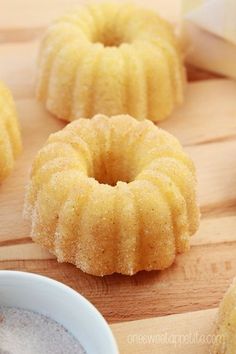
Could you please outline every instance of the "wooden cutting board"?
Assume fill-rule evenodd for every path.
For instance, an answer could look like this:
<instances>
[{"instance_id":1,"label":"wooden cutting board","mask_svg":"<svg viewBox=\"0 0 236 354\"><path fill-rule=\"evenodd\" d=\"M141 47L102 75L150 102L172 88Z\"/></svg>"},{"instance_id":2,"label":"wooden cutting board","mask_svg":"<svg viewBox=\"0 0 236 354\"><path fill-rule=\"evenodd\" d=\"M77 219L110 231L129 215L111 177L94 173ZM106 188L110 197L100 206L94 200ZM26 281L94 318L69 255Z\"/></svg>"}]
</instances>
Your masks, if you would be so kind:
<instances>
[{"instance_id":1,"label":"wooden cutting board","mask_svg":"<svg viewBox=\"0 0 236 354\"><path fill-rule=\"evenodd\" d=\"M127 333L136 334L157 334L167 327L167 332L175 334L177 328L184 332L190 328L195 332L198 328L204 333L208 333L212 325L214 310L195 312L189 315L184 313L217 307L222 296L232 279L236 274L236 103L236 82L225 79L216 79L210 74L191 69L189 77L193 79L205 79L188 83L185 104L176 110L169 119L159 125L177 136L196 164L199 184L198 191L202 217L200 229L192 239L192 247L190 252L179 256L171 268L162 272L141 272L132 277L116 275L99 278L84 274L71 264L58 264L52 255L31 241L29 224L22 220L22 211L25 189L33 157L46 140L49 134L63 127L64 123L51 116L34 98L35 63L38 46L38 38L49 21L71 5L82 1L54 0L47 1L15 0L2 0L0 15L0 70L0 76L11 88L15 98L22 128L24 149L11 176L0 187L0 269L11 269L24 270L49 276L70 286L88 298L102 313L109 323L115 323L112 327L120 345L121 353L174 353L204 354L207 346L197 349L190 346L180 349L163 345L135 343L127 343ZM166 16L175 22L179 13L179 2L170 0L153 1L147 3L157 8ZM157 316L162 316L157 319L151 319ZM24 13L19 9L25 9Z\"/></svg>"},{"instance_id":2,"label":"wooden cutting board","mask_svg":"<svg viewBox=\"0 0 236 354\"><path fill-rule=\"evenodd\" d=\"M117 339L121 353L130 354L158 354L209 354L209 350L212 342L217 339L214 335L214 328L217 309L199 311L143 320L127 322L120 324L113 324L111 327Z\"/></svg>"}]
</instances>

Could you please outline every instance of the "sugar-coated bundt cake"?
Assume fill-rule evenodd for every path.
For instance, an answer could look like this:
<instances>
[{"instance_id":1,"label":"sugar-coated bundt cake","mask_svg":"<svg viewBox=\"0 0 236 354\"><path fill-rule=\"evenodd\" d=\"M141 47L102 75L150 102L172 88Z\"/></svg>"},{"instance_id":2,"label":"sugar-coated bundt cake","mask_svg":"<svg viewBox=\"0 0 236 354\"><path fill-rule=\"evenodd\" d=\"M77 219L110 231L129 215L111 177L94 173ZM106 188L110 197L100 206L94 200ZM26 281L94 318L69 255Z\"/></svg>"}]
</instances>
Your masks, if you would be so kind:
<instances>
[{"instance_id":1,"label":"sugar-coated bundt cake","mask_svg":"<svg viewBox=\"0 0 236 354\"><path fill-rule=\"evenodd\" d=\"M91 117L95 114L100 113L111 115L127 113L139 119L147 118L156 121L163 119L170 113L176 104L182 102L185 73L178 44L173 34L171 26L152 11L129 4L104 3L92 5L80 9L62 17L49 27L42 42L40 51L37 93L40 100L44 102L48 110L60 118L70 121L82 117Z\"/></svg>"},{"instance_id":2,"label":"sugar-coated bundt cake","mask_svg":"<svg viewBox=\"0 0 236 354\"><path fill-rule=\"evenodd\" d=\"M138 121L127 115L109 117L98 115L91 119L79 119L69 124L62 130L50 136L46 144L39 152L32 166L31 179L26 198L26 214L32 221L32 236L35 241L47 247L61 261L71 262L84 271L96 275L103 275L117 272L130 275L141 270L164 269L172 264L178 252L183 252L189 249L189 236L196 231L199 221L199 211L196 201L195 191L196 183L193 163L183 151L178 141L168 133L160 129L148 120Z\"/></svg>"},{"instance_id":3,"label":"sugar-coated bundt cake","mask_svg":"<svg viewBox=\"0 0 236 354\"><path fill-rule=\"evenodd\" d=\"M13 99L10 92L0 80L0 183L10 173L13 168L15 160L21 150L21 139L18 122L17 116Z\"/></svg>"},{"instance_id":4,"label":"sugar-coated bundt cake","mask_svg":"<svg viewBox=\"0 0 236 354\"><path fill-rule=\"evenodd\" d=\"M214 343L211 349L210 354L236 354L236 278L233 283L225 295L220 305L219 310L217 322L217 326L216 330Z\"/></svg>"}]
</instances>

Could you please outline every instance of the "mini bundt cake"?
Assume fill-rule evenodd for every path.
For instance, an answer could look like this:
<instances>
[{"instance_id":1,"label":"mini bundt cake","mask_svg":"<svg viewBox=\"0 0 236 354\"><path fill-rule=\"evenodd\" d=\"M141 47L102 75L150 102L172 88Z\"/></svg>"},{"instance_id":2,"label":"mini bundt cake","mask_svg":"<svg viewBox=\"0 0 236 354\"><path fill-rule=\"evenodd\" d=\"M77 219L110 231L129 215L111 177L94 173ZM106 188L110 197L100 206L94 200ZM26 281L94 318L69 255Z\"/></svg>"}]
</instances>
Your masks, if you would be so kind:
<instances>
[{"instance_id":1,"label":"mini bundt cake","mask_svg":"<svg viewBox=\"0 0 236 354\"><path fill-rule=\"evenodd\" d=\"M142 270L164 269L172 264L177 253L189 250L189 237L198 229L199 211L196 201L195 191L196 183L194 166L189 157L184 153L180 144L173 136L157 127L148 120L138 121L127 115L109 117L98 115L91 119L79 119L66 126L63 130L51 135L46 144L39 152L32 166L31 179L26 198L26 214L32 221L32 236L35 241L49 249L61 261L71 262L84 271L96 275L104 275L116 272L130 275Z\"/></svg>"},{"instance_id":2,"label":"mini bundt cake","mask_svg":"<svg viewBox=\"0 0 236 354\"><path fill-rule=\"evenodd\" d=\"M212 348L210 352L212 354L236 354L236 278L233 283L225 295L220 305L219 310L217 322L217 326L216 330L214 343Z\"/></svg>"},{"instance_id":3,"label":"mini bundt cake","mask_svg":"<svg viewBox=\"0 0 236 354\"><path fill-rule=\"evenodd\" d=\"M39 99L44 102L48 110L60 118L70 121L82 117L91 118L94 114L101 113L108 115L114 115L127 113L138 119L146 118L155 121L163 120L172 110L175 105L182 102L185 79L185 73L180 52L177 41L169 24L152 11L140 8L130 4L106 3L92 5L78 10L61 18L49 27L42 42L39 57L39 63L37 93Z\"/></svg>"},{"instance_id":4,"label":"mini bundt cake","mask_svg":"<svg viewBox=\"0 0 236 354\"><path fill-rule=\"evenodd\" d=\"M21 139L18 122L17 116L13 99L10 92L0 80L0 184L3 179L9 175L13 168L16 157L18 156L21 150Z\"/></svg>"}]
</instances>

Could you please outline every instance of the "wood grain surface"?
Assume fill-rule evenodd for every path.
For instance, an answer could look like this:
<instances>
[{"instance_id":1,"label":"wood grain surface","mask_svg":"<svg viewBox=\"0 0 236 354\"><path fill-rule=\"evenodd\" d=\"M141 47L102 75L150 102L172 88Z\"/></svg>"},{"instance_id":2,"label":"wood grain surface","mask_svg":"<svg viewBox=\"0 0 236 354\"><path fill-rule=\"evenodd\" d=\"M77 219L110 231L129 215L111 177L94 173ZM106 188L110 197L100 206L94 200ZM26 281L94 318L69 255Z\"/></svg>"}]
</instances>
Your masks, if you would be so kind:
<instances>
[{"instance_id":1,"label":"wood grain surface","mask_svg":"<svg viewBox=\"0 0 236 354\"><path fill-rule=\"evenodd\" d=\"M36 1L26 0L2 0L0 15L0 78L9 85L15 98L22 128L24 150L11 175L0 187L0 269L15 269L39 273L61 281L75 289L88 298L102 313L109 323L136 320L213 308L217 306L223 294L236 273L236 113L236 82L221 78L217 78L210 74L189 67L188 74L191 81L187 86L185 103L174 112L170 118L159 125L177 136L196 164L198 176L198 193L202 216L201 226L197 234L192 239L192 247L190 253L179 255L172 268L161 272L141 272L132 277L117 275L108 276L101 278L85 274L70 264L59 264L52 255L31 241L29 224L22 220L22 211L25 189L33 157L46 140L49 134L62 128L64 123L51 116L34 97L36 58L40 37L48 23L73 5L87 1L65 0ZM177 22L181 11L179 1L148 1L148 6L155 8L172 21ZM134 353L132 345L125 351L126 340L125 333L135 330L132 323L122 325L116 324L113 328L119 339L122 353ZM154 328L157 320L153 322L136 322L138 334L147 328ZM173 326L185 320L194 327L193 315L178 315ZM156 353L156 348L138 346L135 353ZM162 323L171 321L176 317L161 318L157 326L157 334ZM192 351L188 350L188 354L202 353ZM162 347L160 353L165 353L166 348ZM208 316L208 311L201 318Z\"/></svg>"},{"instance_id":2,"label":"wood grain surface","mask_svg":"<svg viewBox=\"0 0 236 354\"><path fill-rule=\"evenodd\" d=\"M117 339L121 353L130 354L155 354L159 353L164 354L209 354L209 349L212 342L217 339L214 335L214 329L216 314L216 309L210 309L212 310L198 311L194 312L149 319L122 323L113 325L111 327Z\"/></svg>"}]
</instances>

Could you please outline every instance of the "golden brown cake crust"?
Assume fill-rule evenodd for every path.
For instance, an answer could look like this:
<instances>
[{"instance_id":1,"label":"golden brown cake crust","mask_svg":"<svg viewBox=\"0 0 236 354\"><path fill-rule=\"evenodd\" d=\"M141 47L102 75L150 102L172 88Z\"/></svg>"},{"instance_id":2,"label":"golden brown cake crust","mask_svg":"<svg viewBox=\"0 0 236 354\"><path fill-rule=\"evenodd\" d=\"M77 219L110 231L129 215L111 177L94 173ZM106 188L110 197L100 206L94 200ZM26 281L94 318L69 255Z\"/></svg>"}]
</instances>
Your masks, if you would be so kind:
<instances>
[{"instance_id":1,"label":"golden brown cake crust","mask_svg":"<svg viewBox=\"0 0 236 354\"><path fill-rule=\"evenodd\" d=\"M109 117L98 115L91 119L78 119L60 131L50 136L46 145L38 152L32 167L31 179L26 198L26 211L32 222L32 235L34 240L47 248L56 255L59 261L71 262L84 271L96 275L104 275L116 272L130 275L142 270L164 269L172 264L177 253L189 250L189 237L198 229L199 211L196 201L196 184L195 171L192 161L183 151L181 145L173 136L146 120L140 122L127 115Z\"/></svg>"},{"instance_id":2,"label":"golden brown cake crust","mask_svg":"<svg viewBox=\"0 0 236 354\"><path fill-rule=\"evenodd\" d=\"M236 277L232 284L226 293L221 303L220 304L217 321L213 344L210 350L210 354L232 354L236 353Z\"/></svg>"},{"instance_id":3,"label":"golden brown cake crust","mask_svg":"<svg viewBox=\"0 0 236 354\"><path fill-rule=\"evenodd\" d=\"M164 269L172 264L178 252L183 252L189 249L189 238L198 228L199 214L195 193L196 183L194 165L175 138L149 121L140 122L129 116L121 116L107 117L100 114L91 119L78 119L62 130L50 136L47 143L38 153L32 167L31 180L26 198L26 213L32 221L32 236L35 241L48 248L61 261L71 262L86 272L97 275L102 275L114 273L133 274L140 270Z\"/></svg>"},{"instance_id":4,"label":"golden brown cake crust","mask_svg":"<svg viewBox=\"0 0 236 354\"><path fill-rule=\"evenodd\" d=\"M48 110L60 118L70 121L83 117L91 118L95 114L102 113L108 115L129 114L138 119L149 119L157 122L167 117L175 106L182 102L185 79L185 72L182 62L182 56L170 25L159 17L155 12L129 4L109 3L89 5L72 12L53 23L48 29L42 42L39 56L37 93L39 99L44 102Z\"/></svg>"},{"instance_id":5,"label":"golden brown cake crust","mask_svg":"<svg viewBox=\"0 0 236 354\"><path fill-rule=\"evenodd\" d=\"M18 156L22 148L21 139L18 121L17 115L15 107L12 96L10 92L6 86L0 81L0 184L9 174L13 168L16 157Z\"/></svg>"}]
</instances>

